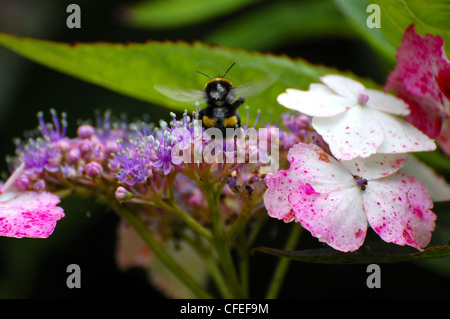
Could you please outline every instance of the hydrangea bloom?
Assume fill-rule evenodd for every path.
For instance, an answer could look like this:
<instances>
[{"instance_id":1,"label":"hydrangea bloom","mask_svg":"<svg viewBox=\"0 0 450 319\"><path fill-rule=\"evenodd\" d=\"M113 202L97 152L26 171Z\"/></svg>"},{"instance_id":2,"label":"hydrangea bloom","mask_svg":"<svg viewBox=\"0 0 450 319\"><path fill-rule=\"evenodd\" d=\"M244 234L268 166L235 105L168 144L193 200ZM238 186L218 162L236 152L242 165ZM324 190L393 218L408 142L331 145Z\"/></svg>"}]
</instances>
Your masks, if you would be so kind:
<instances>
[{"instance_id":1,"label":"hydrangea bloom","mask_svg":"<svg viewBox=\"0 0 450 319\"><path fill-rule=\"evenodd\" d=\"M365 88L362 84L351 79L337 75L328 75L321 78L324 84L311 84L308 91L289 89L278 97L278 102L287 107L313 117L312 126L323 138L328 144L333 155L340 160L349 160L359 157L367 157L376 153L399 153L425 151L431 151L435 149L435 142L410 124L393 115L409 115L408 105L400 99L388 94L374 90Z\"/></svg>"},{"instance_id":2,"label":"hydrangea bloom","mask_svg":"<svg viewBox=\"0 0 450 319\"><path fill-rule=\"evenodd\" d=\"M428 34L424 37L420 36L416 31L413 24L406 31L398 50L397 56L398 64L388 77L385 89L395 91L399 97L405 100L410 106L411 112L405 119L414 125L430 137L437 138L438 143L446 153L450 155L450 62L446 55L443 38L438 35L434 36Z\"/></svg>"},{"instance_id":3,"label":"hydrangea bloom","mask_svg":"<svg viewBox=\"0 0 450 319\"><path fill-rule=\"evenodd\" d=\"M379 154L366 158L357 158L351 161L339 162L316 145L299 143L289 151L288 158L291 168L276 173L266 178L267 190L264 197L264 201L270 216L287 222L296 220L314 236L336 249L343 251L355 251L364 243L368 224L384 241L404 245L409 245L418 249L425 247L431 239L431 232L434 228L436 216L431 210L433 204L424 186L414 177L397 171L405 164L406 156L401 154Z\"/></svg>"}]
</instances>

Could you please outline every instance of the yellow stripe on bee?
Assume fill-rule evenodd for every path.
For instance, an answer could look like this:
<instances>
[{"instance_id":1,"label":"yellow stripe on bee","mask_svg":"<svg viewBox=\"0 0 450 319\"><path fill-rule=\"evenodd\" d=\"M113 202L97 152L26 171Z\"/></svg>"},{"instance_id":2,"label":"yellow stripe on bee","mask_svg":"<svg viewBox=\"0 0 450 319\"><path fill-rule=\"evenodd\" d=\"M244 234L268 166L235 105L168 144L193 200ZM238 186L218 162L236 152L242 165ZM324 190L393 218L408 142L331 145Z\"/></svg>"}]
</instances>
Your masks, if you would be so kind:
<instances>
[{"instance_id":1,"label":"yellow stripe on bee","mask_svg":"<svg viewBox=\"0 0 450 319\"><path fill-rule=\"evenodd\" d=\"M226 127L235 127L238 122L237 116L232 116L228 118L223 120L223 125Z\"/></svg>"},{"instance_id":2,"label":"yellow stripe on bee","mask_svg":"<svg viewBox=\"0 0 450 319\"><path fill-rule=\"evenodd\" d=\"M210 118L207 116L203 116L202 120L204 125L207 127L215 127L216 123L216 120L212 118Z\"/></svg>"},{"instance_id":3,"label":"yellow stripe on bee","mask_svg":"<svg viewBox=\"0 0 450 319\"><path fill-rule=\"evenodd\" d=\"M217 81L224 82L228 83L231 87L233 86L231 82L227 79L223 77L216 77L212 79L206 83L205 88L211 83Z\"/></svg>"}]
</instances>

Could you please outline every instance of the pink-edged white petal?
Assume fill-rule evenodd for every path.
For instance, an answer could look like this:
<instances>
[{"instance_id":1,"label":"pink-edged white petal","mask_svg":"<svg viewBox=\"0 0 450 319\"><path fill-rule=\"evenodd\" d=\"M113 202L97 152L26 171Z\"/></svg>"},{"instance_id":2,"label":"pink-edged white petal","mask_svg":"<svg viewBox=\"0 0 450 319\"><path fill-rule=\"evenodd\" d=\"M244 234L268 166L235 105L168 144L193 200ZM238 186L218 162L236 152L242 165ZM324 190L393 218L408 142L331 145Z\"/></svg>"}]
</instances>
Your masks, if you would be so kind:
<instances>
[{"instance_id":1,"label":"pink-edged white petal","mask_svg":"<svg viewBox=\"0 0 450 319\"><path fill-rule=\"evenodd\" d=\"M23 192L14 192L10 191L1 195L0 202L0 236L15 237L20 238L24 237L39 238L47 238L52 234L56 226L58 220L65 216L62 207L55 206L61 201L57 196L47 192L37 192L33 191Z\"/></svg>"},{"instance_id":2,"label":"pink-edged white petal","mask_svg":"<svg viewBox=\"0 0 450 319\"><path fill-rule=\"evenodd\" d=\"M344 167L334 158L317 145L313 144L308 144L300 143L293 146L288 153L288 160L291 165L289 170L292 177L291 178L304 184L309 183L319 192L328 192L345 187L351 187L355 185L354 179Z\"/></svg>"},{"instance_id":3,"label":"pink-edged white petal","mask_svg":"<svg viewBox=\"0 0 450 319\"><path fill-rule=\"evenodd\" d=\"M409 115L410 113L409 105L402 100L390 94L371 89L367 89L363 92L368 96L368 101L366 106L382 111L393 114L404 116Z\"/></svg>"},{"instance_id":4,"label":"pink-edged white petal","mask_svg":"<svg viewBox=\"0 0 450 319\"><path fill-rule=\"evenodd\" d=\"M424 248L429 242L431 238L431 233L434 229L436 216L431 210L433 204L425 187L415 178L403 173L398 173L383 179L369 181L366 189L363 194L364 206L370 226L384 241L394 243L400 245L408 245L420 249Z\"/></svg>"},{"instance_id":5,"label":"pink-edged white petal","mask_svg":"<svg viewBox=\"0 0 450 319\"><path fill-rule=\"evenodd\" d=\"M366 118L370 117L371 118L381 125L384 135L384 140L377 150L377 153L402 153L411 152L432 151L436 149L436 143L426 135L409 123L398 118L387 114L383 112L367 108L365 110Z\"/></svg>"},{"instance_id":6,"label":"pink-edged white petal","mask_svg":"<svg viewBox=\"0 0 450 319\"><path fill-rule=\"evenodd\" d=\"M362 93L365 89L364 85L352 79L343 76L330 74L325 76L321 77L321 81L329 88L337 94L352 100L356 101L360 93Z\"/></svg>"},{"instance_id":7,"label":"pink-edged white petal","mask_svg":"<svg viewBox=\"0 0 450 319\"><path fill-rule=\"evenodd\" d=\"M372 116L366 112L367 108L358 105L345 112L331 118L322 118L314 117L312 121L313 128L319 133L329 146L333 155L340 160L350 160L359 157L367 157L376 153L378 148L383 142L384 138L383 131L379 122Z\"/></svg>"},{"instance_id":8,"label":"pink-edged white petal","mask_svg":"<svg viewBox=\"0 0 450 319\"><path fill-rule=\"evenodd\" d=\"M306 184L293 190L289 196L289 202L295 213L296 218L304 228L310 231L313 236L326 243L334 248L344 252L357 250L363 243L365 238L367 227L367 220L364 212L361 191L358 187L354 187L341 189L330 193L317 193L311 185Z\"/></svg>"},{"instance_id":9,"label":"pink-edged white petal","mask_svg":"<svg viewBox=\"0 0 450 319\"><path fill-rule=\"evenodd\" d=\"M311 116L329 117L343 112L355 105L354 101L348 99L335 94L323 85L317 84L310 86L314 90L307 91L303 91L295 89L287 89L285 93L280 94L277 99L278 103L288 108L302 113Z\"/></svg>"},{"instance_id":10,"label":"pink-edged white petal","mask_svg":"<svg viewBox=\"0 0 450 319\"><path fill-rule=\"evenodd\" d=\"M264 195L264 203L269 215L274 218L280 219L287 223L287 222L291 222L294 218L294 214L292 209L288 201L288 196L294 187L298 187L298 183L292 180L291 176L291 172L289 171L279 171L272 175L266 177L265 181L268 188Z\"/></svg>"},{"instance_id":11,"label":"pink-edged white petal","mask_svg":"<svg viewBox=\"0 0 450 319\"><path fill-rule=\"evenodd\" d=\"M371 180L380 178L385 177L391 175L395 173L404 166L407 159L407 154L375 154L367 158L361 158L359 157L349 161L342 161L341 164L353 175L362 177L367 180Z\"/></svg>"}]
</instances>

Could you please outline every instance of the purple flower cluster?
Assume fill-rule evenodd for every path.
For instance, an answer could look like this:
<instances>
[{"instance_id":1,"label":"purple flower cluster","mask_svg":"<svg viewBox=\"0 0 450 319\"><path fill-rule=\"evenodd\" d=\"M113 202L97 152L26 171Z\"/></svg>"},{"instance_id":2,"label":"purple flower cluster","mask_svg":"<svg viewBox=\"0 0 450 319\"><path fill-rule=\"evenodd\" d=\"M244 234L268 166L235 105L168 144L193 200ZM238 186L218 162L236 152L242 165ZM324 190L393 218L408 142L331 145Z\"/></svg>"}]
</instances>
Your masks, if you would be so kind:
<instances>
[{"instance_id":1,"label":"purple flower cluster","mask_svg":"<svg viewBox=\"0 0 450 319\"><path fill-rule=\"evenodd\" d=\"M110 126L110 114L106 112L103 119L99 119L97 128L89 124L81 124L77 130L77 137L73 138L66 137L67 126L66 115L62 114L60 119L55 110L51 110L52 118L52 123L45 123L42 111L38 115L39 125L37 129L41 136L29 139L24 143L17 140L16 156L8 159L11 169L14 170L23 163L24 167L23 173L16 179L15 186L20 190L51 190L69 186L73 183L82 183L86 184L93 183L94 179L102 177L113 178L107 164L111 158L111 154L118 150L117 139L129 134L131 130L119 125Z\"/></svg>"},{"instance_id":2,"label":"purple flower cluster","mask_svg":"<svg viewBox=\"0 0 450 319\"><path fill-rule=\"evenodd\" d=\"M185 111L180 120L171 112L172 120L168 123L161 120L158 126L143 122L128 123L125 119L113 120L109 111L102 116L97 116L96 125L84 123L77 128L77 136L73 138L66 137L67 123L65 113L60 116L52 109L52 123L45 123L43 113L38 114L39 125L38 130L39 136L17 143L16 157L9 159L12 170L21 167L20 173L14 179L15 187L21 191L55 191L68 190L72 192L82 190L94 197L98 194L111 200L135 204L136 210L160 224L166 224L165 232L173 226L173 216L166 212L170 210L182 210L203 224L211 223L205 191L210 187L221 190L220 205L224 220L232 219L242 213L244 206L249 212L261 206L265 189L263 168L268 162L255 161L251 163L250 158L266 158L249 137L255 135L255 127L244 126L241 140L231 138L219 142L212 140L196 118L195 111L190 117ZM280 138L273 139L274 127L268 127L268 148L275 143L282 154L287 153L291 141L305 141L311 138L309 118L291 116L284 117L284 124L288 129L279 133Z\"/></svg>"}]
</instances>

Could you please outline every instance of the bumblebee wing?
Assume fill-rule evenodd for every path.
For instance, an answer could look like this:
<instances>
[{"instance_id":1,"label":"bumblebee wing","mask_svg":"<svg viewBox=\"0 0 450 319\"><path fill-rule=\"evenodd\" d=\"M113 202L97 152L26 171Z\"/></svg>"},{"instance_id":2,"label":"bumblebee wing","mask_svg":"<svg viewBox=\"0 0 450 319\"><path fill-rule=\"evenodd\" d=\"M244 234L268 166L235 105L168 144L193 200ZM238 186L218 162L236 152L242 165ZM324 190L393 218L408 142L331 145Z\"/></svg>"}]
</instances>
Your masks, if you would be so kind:
<instances>
[{"instance_id":1,"label":"bumblebee wing","mask_svg":"<svg viewBox=\"0 0 450 319\"><path fill-rule=\"evenodd\" d=\"M257 81L246 84L232 89L233 93L236 97L243 96L247 97L255 95L271 86L278 78L278 76L270 76L272 77L262 79Z\"/></svg>"},{"instance_id":2,"label":"bumblebee wing","mask_svg":"<svg viewBox=\"0 0 450 319\"><path fill-rule=\"evenodd\" d=\"M205 97L205 93L203 91L195 90L187 90L161 85L155 85L154 88L160 93L173 100L186 103L193 103L197 102L201 103L204 102Z\"/></svg>"}]
</instances>

